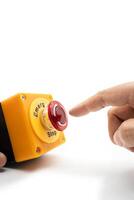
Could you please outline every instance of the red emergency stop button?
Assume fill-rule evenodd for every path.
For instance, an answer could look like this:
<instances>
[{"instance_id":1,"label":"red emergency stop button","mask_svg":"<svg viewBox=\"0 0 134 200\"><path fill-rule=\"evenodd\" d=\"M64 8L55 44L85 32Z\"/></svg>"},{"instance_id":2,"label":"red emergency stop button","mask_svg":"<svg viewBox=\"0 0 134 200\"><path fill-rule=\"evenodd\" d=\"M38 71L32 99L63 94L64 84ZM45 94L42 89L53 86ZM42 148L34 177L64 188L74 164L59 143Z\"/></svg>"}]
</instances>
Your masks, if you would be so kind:
<instances>
[{"instance_id":1,"label":"red emergency stop button","mask_svg":"<svg viewBox=\"0 0 134 200\"><path fill-rule=\"evenodd\" d=\"M59 131L63 131L67 126L68 124L68 120L67 115L63 106L60 102L54 100L52 101L48 104L48 116L50 121L55 129Z\"/></svg>"}]
</instances>

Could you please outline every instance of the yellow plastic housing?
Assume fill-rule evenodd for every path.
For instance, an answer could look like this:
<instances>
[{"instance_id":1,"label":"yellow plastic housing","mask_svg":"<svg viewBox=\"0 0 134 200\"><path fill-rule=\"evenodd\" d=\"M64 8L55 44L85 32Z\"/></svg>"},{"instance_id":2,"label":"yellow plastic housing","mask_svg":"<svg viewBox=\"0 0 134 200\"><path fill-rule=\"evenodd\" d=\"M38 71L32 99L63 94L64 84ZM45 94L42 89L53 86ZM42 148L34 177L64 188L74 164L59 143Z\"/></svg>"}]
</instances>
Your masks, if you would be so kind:
<instances>
[{"instance_id":1,"label":"yellow plastic housing","mask_svg":"<svg viewBox=\"0 0 134 200\"><path fill-rule=\"evenodd\" d=\"M28 94L18 94L5 100L1 102L1 104L5 119L13 151L16 163L17 162L19 162L39 157L43 154L56 147L65 142L65 140L64 133L60 131L51 131L49 130L41 123L40 116L44 107L49 102L53 100L52 96L48 94L32 94L26 93Z\"/></svg>"}]
</instances>

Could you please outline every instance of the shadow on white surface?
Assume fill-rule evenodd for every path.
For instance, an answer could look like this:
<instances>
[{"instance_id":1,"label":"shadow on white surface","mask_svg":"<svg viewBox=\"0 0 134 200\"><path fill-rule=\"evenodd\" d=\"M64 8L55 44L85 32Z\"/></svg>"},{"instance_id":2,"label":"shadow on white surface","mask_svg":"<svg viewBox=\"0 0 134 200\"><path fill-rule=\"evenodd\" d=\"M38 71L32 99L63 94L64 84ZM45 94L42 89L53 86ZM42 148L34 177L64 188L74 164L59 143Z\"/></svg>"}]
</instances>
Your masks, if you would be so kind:
<instances>
[{"instance_id":1,"label":"shadow on white surface","mask_svg":"<svg viewBox=\"0 0 134 200\"><path fill-rule=\"evenodd\" d=\"M111 161L85 161L70 159L64 157L64 159L55 155L48 155L34 160L25 162L20 164L16 164L4 169L0 171L0 188L19 181L28 177L34 173L41 170L45 171L47 170L52 171L57 174L59 173L68 176L80 178L79 180L80 182L82 178L87 180L91 183L93 179L98 180L100 185L99 198L101 200L123 200L134 199L134 168L131 164L124 161L119 161L115 163ZM89 196L90 194L90 186L89 188Z\"/></svg>"},{"instance_id":2,"label":"shadow on white surface","mask_svg":"<svg viewBox=\"0 0 134 200\"><path fill-rule=\"evenodd\" d=\"M35 159L26 161L21 163L15 163L8 166L7 168L12 169L13 169L25 172L32 172L43 169L45 170L47 168L54 166L58 161L58 156L52 155L46 155Z\"/></svg>"},{"instance_id":3,"label":"shadow on white surface","mask_svg":"<svg viewBox=\"0 0 134 200\"><path fill-rule=\"evenodd\" d=\"M38 171L39 170L46 170L46 169L51 167L51 165L54 166L57 161L57 160L56 156L50 155L46 155L48 156L43 156L37 159L32 160L23 162L18 164L13 164L9 165L2 169L0 169L0 189L7 186L17 182L23 179L27 179L31 174Z\"/></svg>"},{"instance_id":4,"label":"shadow on white surface","mask_svg":"<svg viewBox=\"0 0 134 200\"><path fill-rule=\"evenodd\" d=\"M69 173L73 176L74 174L78 176L85 177L89 179L89 181L93 181L89 178L94 178L98 179L98 183L101 179L100 186L99 199L102 200L123 200L134 199L134 164L133 166L129 163L119 161L115 163L113 162L104 161L100 162L93 161L90 163L86 164L85 162L83 163L75 163L67 161L66 166L62 167L64 173ZM90 187L89 189L89 194L90 192ZM61 170L61 167L58 169Z\"/></svg>"},{"instance_id":5,"label":"shadow on white surface","mask_svg":"<svg viewBox=\"0 0 134 200\"><path fill-rule=\"evenodd\" d=\"M104 176L103 178L101 191L100 196L100 200L127 200L134 199L134 170L122 170L122 168L119 172L117 169L117 172L115 167L112 171L103 175Z\"/></svg>"},{"instance_id":6,"label":"shadow on white surface","mask_svg":"<svg viewBox=\"0 0 134 200\"><path fill-rule=\"evenodd\" d=\"M100 180L100 186L99 199L102 200L123 200L134 199L134 164L133 166L129 163L124 162L120 161L116 162L116 163L104 161L100 162L93 161L90 163L86 164L85 162L83 163L75 163L67 161L66 166L62 167L64 173L69 173L73 176L74 174L78 176L85 177L89 179L89 181L93 181L89 178L94 178L98 179L98 183ZM89 189L89 194L90 192L90 187ZM61 167L58 169L61 170Z\"/></svg>"}]
</instances>

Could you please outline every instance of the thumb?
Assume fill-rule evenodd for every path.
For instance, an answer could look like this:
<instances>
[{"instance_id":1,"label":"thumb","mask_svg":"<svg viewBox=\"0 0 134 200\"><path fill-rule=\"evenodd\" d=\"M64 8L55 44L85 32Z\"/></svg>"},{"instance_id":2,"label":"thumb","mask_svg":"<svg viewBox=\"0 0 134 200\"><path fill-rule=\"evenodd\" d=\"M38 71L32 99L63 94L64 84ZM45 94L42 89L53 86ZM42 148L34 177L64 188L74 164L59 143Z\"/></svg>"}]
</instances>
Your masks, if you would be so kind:
<instances>
[{"instance_id":1,"label":"thumb","mask_svg":"<svg viewBox=\"0 0 134 200\"><path fill-rule=\"evenodd\" d=\"M134 147L134 119L127 119L129 120L124 121L116 131L114 134L113 138L115 143L118 145L122 146L126 148Z\"/></svg>"},{"instance_id":2,"label":"thumb","mask_svg":"<svg viewBox=\"0 0 134 200\"><path fill-rule=\"evenodd\" d=\"M0 151L0 167L2 167L6 164L7 160L6 156L2 153Z\"/></svg>"}]
</instances>

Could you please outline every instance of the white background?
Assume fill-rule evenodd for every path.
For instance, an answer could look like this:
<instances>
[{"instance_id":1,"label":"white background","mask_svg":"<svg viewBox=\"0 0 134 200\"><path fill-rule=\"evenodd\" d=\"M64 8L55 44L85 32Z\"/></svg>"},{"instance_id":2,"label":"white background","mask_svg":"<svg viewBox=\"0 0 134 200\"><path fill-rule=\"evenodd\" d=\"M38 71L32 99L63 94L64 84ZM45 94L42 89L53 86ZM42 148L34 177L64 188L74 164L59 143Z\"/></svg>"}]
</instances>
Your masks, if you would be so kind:
<instances>
[{"instance_id":1,"label":"white background","mask_svg":"<svg viewBox=\"0 0 134 200\"><path fill-rule=\"evenodd\" d=\"M80 0L61 0L37 1L31 0L1 1L0 2L0 101L18 92L50 93L65 106L67 110L77 103L100 90L117 84L134 80L134 2L129 0L96 1ZM66 200L70 199L113 200L126 200L134 199L134 154L128 151L114 145L109 140L107 128L107 108L97 113L93 113L88 116L80 118L69 117L69 125L65 133L67 142L65 144L55 149L41 158L12 168L6 168L0 171L0 199L49 199Z\"/></svg>"}]
</instances>

